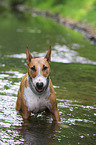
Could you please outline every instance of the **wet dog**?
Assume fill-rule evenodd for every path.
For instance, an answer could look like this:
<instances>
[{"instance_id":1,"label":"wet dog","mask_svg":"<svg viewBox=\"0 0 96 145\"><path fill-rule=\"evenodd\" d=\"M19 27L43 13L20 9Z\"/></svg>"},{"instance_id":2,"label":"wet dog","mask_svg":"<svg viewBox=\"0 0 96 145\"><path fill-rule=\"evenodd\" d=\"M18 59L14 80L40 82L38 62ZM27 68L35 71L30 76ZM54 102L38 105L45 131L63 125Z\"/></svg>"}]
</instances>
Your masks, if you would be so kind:
<instances>
[{"instance_id":1,"label":"wet dog","mask_svg":"<svg viewBox=\"0 0 96 145\"><path fill-rule=\"evenodd\" d=\"M18 91L18 96L16 104L16 110L20 110L22 111L22 115L23 119L28 119L32 111L34 113L39 113L45 110L49 110L49 111L52 115L53 116L53 120L59 121L60 119L59 112L57 106L56 96L55 93L50 77L50 70L51 52L51 46L49 49L45 57L46 58L33 58L27 46L26 51L26 59L28 67L28 73L26 73L21 82L20 87Z\"/></svg>"}]
</instances>

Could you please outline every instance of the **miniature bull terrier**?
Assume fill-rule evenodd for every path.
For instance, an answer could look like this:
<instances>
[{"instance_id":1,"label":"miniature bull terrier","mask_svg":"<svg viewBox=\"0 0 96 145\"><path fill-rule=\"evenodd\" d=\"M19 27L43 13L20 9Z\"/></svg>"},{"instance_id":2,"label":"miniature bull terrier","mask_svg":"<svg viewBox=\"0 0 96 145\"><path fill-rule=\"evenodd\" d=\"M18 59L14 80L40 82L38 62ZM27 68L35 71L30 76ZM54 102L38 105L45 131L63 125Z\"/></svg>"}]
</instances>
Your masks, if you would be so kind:
<instances>
[{"instance_id":1,"label":"miniature bull terrier","mask_svg":"<svg viewBox=\"0 0 96 145\"><path fill-rule=\"evenodd\" d=\"M45 110L45 112L47 112L46 109L47 110L52 114L53 120L60 121L59 110L58 112L56 97L55 93L50 77L50 71L51 53L51 46L49 49L45 57L46 58L33 58L29 50L28 51L28 47L26 47L26 59L28 67L28 73L26 73L21 82L20 87L18 91L18 93L16 105L16 110L22 111L22 115L23 119L28 119L32 111L34 113L39 113Z\"/></svg>"}]
</instances>

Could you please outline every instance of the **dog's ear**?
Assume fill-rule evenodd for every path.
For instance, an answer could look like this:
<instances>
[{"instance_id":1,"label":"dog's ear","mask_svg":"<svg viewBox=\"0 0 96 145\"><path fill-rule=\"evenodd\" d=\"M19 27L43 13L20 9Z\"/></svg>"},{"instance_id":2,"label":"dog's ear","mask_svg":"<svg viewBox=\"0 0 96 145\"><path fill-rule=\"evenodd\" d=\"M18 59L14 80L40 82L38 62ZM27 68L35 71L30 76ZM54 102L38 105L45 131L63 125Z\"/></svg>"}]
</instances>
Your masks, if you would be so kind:
<instances>
[{"instance_id":1,"label":"dog's ear","mask_svg":"<svg viewBox=\"0 0 96 145\"><path fill-rule=\"evenodd\" d=\"M51 46L50 46L48 51L45 57L50 65L51 61Z\"/></svg>"},{"instance_id":2,"label":"dog's ear","mask_svg":"<svg viewBox=\"0 0 96 145\"><path fill-rule=\"evenodd\" d=\"M27 65L29 65L31 61L32 57L32 56L29 50L28 49L28 45L26 48L26 57Z\"/></svg>"}]
</instances>

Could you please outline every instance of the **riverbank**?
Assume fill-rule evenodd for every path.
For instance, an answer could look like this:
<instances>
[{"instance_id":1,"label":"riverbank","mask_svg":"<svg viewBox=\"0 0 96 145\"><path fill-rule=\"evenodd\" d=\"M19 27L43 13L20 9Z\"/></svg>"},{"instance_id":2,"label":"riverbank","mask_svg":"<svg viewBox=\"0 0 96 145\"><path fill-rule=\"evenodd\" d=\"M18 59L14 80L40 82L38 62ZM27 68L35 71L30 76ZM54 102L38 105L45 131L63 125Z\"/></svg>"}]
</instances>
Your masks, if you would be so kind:
<instances>
[{"instance_id":1,"label":"riverbank","mask_svg":"<svg viewBox=\"0 0 96 145\"><path fill-rule=\"evenodd\" d=\"M71 28L72 29L77 30L75 31L80 31L84 36L84 38L89 40L89 42L90 40L92 44L96 45L96 29L93 28L89 25L82 22L79 22L81 23L75 21L75 20L70 19L72 18L65 18L60 15L61 14L57 14L51 13L52 12L46 10L32 9L26 7L22 5L17 5L15 8L20 11L26 11L32 13L33 17L35 15L41 15L47 18L51 18L52 19L58 23L66 26Z\"/></svg>"},{"instance_id":2,"label":"riverbank","mask_svg":"<svg viewBox=\"0 0 96 145\"><path fill-rule=\"evenodd\" d=\"M93 4L93 0L91 2L84 0L82 4L82 1L79 8L78 6L78 10L76 13L76 9L74 10L73 7L75 5L77 9L77 3L78 2L74 3L75 0L73 0L71 4L70 13L65 13L66 9L69 5L70 8L70 5L69 0L67 0L67 3L65 4L64 5L62 0L62 2L60 2L57 0L55 1L58 1L58 4L54 3L53 7L52 8L52 4L54 0L51 1L51 4L50 1L50 0L48 1L36 3L39 1L37 0L34 3L34 1L24 4L20 5L16 4L17 5L11 5L13 4L5 5L7 4L1 1L0 4L1 5L4 7L4 6L8 7L12 6L10 7L14 10L15 9L22 12L26 11L32 13L32 15L41 15L47 18L51 18L52 19L58 23L62 25L64 25L71 28L72 29L77 30L75 31L80 31L84 36L84 38L90 40L92 44L96 45L96 39L95 18L93 19L93 15L95 17L95 11L94 13L95 5L94 7L95 1ZM80 14L80 10L84 9L85 5L87 7L92 7L94 6L93 12L87 12L87 13L91 13L93 14L91 20L88 20L89 18L86 13L86 18L84 20L84 13ZM60 6L65 9L65 10L61 11ZM73 10L74 12L74 17L72 12ZM86 8L85 10L86 12L88 8ZM75 16L78 15L78 17Z\"/></svg>"},{"instance_id":3,"label":"riverbank","mask_svg":"<svg viewBox=\"0 0 96 145\"><path fill-rule=\"evenodd\" d=\"M83 23L89 24L93 27L96 27L96 19L95 21L96 15L96 0L82 0L84 1L78 0L71 0L73 1L67 0L44 0L46 1L38 0L30 0L30 2L27 2L26 5L28 5L29 8L35 8L40 10L44 10L44 11L48 10L52 13L56 14L60 14L62 16L60 17L68 18L80 23L81 22L85 22Z\"/></svg>"},{"instance_id":4,"label":"riverbank","mask_svg":"<svg viewBox=\"0 0 96 145\"><path fill-rule=\"evenodd\" d=\"M27 4L29 8L35 8L35 12L40 14L42 13L47 16L53 18L59 23L68 26L66 27L71 27L73 29L78 30L82 32L85 38L91 41L91 43L96 45L96 18L96 0L82 0L84 1L78 0L71 0L73 1L67 0L48 0L44 1L40 0L31 0L31 1L26 3L26 6Z\"/></svg>"}]
</instances>

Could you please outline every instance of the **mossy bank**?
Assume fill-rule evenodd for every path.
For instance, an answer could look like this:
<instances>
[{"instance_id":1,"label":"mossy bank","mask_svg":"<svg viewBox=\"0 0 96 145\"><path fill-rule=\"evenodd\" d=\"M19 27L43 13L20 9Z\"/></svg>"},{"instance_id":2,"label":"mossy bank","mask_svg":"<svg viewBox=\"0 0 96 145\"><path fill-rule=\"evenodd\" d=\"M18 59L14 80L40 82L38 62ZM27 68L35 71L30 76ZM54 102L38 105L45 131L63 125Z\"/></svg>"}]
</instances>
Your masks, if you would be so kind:
<instances>
[{"instance_id":1,"label":"mossy bank","mask_svg":"<svg viewBox=\"0 0 96 145\"><path fill-rule=\"evenodd\" d=\"M26 3L32 8L37 8L41 10L49 10L53 13L59 13L62 17L69 18L73 19L74 21L81 22L85 22L86 24L88 23L93 27L95 28L96 24L96 0L82 0L84 1L78 0L71 0L73 1L67 0L44 0L46 1L38 0L30 0L30 1Z\"/></svg>"}]
</instances>

